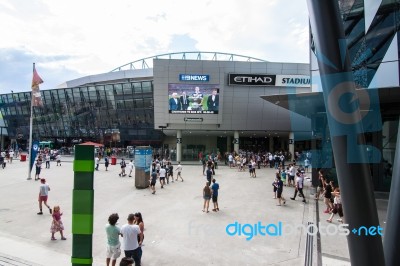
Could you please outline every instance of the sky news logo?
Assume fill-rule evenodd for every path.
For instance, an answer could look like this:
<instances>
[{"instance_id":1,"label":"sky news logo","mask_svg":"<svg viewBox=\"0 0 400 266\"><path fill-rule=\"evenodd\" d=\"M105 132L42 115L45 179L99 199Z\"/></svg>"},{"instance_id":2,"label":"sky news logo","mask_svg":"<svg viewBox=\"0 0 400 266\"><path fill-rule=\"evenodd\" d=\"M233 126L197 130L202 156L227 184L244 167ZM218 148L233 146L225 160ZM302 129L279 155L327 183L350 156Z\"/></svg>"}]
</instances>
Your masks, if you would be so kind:
<instances>
[{"instance_id":1,"label":"sky news logo","mask_svg":"<svg viewBox=\"0 0 400 266\"><path fill-rule=\"evenodd\" d=\"M209 80L209 75L190 74L189 74L180 74L179 76L179 80L182 81L197 81L208 82Z\"/></svg>"},{"instance_id":2,"label":"sky news logo","mask_svg":"<svg viewBox=\"0 0 400 266\"><path fill-rule=\"evenodd\" d=\"M307 234L315 236L319 233L323 236L333 236L338 235L347 236L352 233L357 236L383 236L383 228L379 226L361 226L357 228L349 229L347 224L332 224L324 225L320 223L318 225L314 224L305 225L303 224L299 224L295 225L281 222L265 224L259 221L258 223L252 224L243 224L236 222L227 225L225 229L226 233L230 236L245 236L248 242L257 236L269 236L273 237L286 236L296 234L300 231L304 232L305 236Z\"/></svg>"}]
</instances>

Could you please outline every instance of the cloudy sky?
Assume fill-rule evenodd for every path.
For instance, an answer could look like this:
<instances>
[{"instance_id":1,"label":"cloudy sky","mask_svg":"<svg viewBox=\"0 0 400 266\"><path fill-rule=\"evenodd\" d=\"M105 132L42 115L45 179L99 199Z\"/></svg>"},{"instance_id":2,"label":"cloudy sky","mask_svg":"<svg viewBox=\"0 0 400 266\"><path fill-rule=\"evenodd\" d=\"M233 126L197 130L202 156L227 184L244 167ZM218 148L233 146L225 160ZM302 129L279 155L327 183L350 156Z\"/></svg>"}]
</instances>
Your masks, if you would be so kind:
<instances>
[{"instance_id":1,"label":"cloudy sky","mask_svg":"<svg viewBox=\"0 0 400 266\"><path fill-rule=\"evenodd\" d=\"M308 14L306 0L232 0L228 1L212 0L187 1L181 0L148 0L144 1L122 0L107 1L103 0L0 0L0 93L5 93L30 90L32 75L32 63L36 61L36 69L44 81L40 89L51 89L66 81L88 75L108 72L117 67L139 59L165 53L188 51L201 51L224 52L249 56L276 62L308 62Z\"/></svg>"}]
</instances>

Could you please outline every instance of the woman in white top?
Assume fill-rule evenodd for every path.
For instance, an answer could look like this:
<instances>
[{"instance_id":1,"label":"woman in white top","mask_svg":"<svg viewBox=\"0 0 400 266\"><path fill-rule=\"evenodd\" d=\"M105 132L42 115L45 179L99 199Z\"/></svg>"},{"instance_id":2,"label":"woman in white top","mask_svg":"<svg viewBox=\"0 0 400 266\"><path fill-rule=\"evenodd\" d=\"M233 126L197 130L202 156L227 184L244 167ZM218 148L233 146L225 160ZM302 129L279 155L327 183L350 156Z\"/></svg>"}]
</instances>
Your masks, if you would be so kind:
<instances>
[{"instance_id":1,"label":"woman in white top","mask_svg":"<svg viewBox=\"0 0 400 266\"><path fill-rule=\"evenodd\" d=\"M331 215L329 219L327 219L327 222L331 223L333 218L336 213L338 213L340 218L337 220L342 223L344 222L343 217L343 212L341 199L339 186L332 192L332 194L334 197L334 207L333 207Z\"/></svg>"}]
</instances>

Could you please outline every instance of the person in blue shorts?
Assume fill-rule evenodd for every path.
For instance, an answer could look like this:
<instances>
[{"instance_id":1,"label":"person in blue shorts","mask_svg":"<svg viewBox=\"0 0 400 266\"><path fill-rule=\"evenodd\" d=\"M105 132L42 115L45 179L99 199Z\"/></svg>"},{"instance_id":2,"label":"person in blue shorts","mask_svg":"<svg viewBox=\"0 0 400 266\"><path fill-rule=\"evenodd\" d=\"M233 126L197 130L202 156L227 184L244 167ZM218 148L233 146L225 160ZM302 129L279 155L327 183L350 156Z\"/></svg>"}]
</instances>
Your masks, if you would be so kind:
<instances>
[{"instance_id":1,"label":"person in blue shorts","mask_svg":"<svg viewBox=\"0 0 400 266\"><path fill-rule=\"evenodd\" d=\"M213 183L211 187L212 193L212 199L214 207L215 208L211 210L214 211L214 212L219 211L218 200L218 196L219 184L215 182L217 181L214 179L213 178L212 183Z\"/></svg>"}]
</instances>

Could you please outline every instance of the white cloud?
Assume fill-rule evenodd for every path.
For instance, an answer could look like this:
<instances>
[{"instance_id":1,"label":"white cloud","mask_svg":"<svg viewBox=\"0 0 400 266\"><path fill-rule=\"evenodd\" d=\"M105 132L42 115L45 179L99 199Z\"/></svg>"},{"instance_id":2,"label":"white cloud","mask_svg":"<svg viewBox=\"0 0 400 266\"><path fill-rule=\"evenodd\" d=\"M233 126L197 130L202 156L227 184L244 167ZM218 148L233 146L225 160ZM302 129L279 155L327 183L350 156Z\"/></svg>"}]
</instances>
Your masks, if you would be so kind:
<instances>
[{"instance_id":1,"label":"white cloud","mask_svg":"<svg viewBox=\"0 0 400 266\"><path fill-rule=\"evenodd\" d=\"M174 47L175 36L186 36L186 40L191 40L187 50L193 50L193 43L198 51L212 51L227 52L256 57L272 61L301 62L308 62L308 18L306 1L270 1L254 0L242 1L238 0L226 1L211 0L191 2L180 0L171 1L159 0L136 1L122 0L107 1L103 0L71 0L67 1L39 0L26 1L22 0L3 0L0 5L0 34L2 38L0 49L16 49L26 51L40 58L57 57L63 58L49 62L36 62L47 69L66 69L85 75L105 72L134 60L168 52L178 52ZM60 75L58 84L52 84L54 87L66 80ZM183 45L175 45L177 49L183 50ZM2 60L0 64L7 63Z\"/></svg>"}]
</instances>

